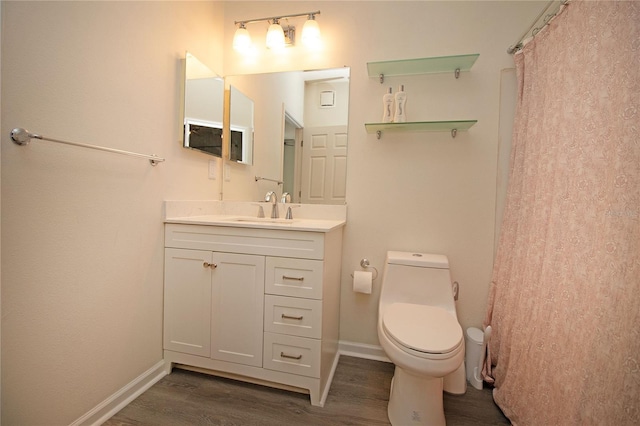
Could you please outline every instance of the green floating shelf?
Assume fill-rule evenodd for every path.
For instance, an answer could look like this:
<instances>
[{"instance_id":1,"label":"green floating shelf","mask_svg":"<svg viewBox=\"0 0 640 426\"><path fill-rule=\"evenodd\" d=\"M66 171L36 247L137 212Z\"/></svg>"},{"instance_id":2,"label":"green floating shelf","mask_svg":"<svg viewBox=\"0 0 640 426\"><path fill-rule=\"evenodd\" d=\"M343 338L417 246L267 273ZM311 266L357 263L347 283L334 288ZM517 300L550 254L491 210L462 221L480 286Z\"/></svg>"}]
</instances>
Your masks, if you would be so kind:
<instances>
[{"instance_id":1,"label":"green floating shelf","mask_svg":"<svg viewBox=\"0 0 640 426\"><path fill-rule=\"evenodd\" d=\"M369 77L380 77L382 83L385 76L412 75L437 73L454 72L457 78L460 71L470 71L480 54L468 54L462 55L435 57L388 61L368 62L367 67Z\"/></svg>"},{"instance_id":2,"label":"green floating shelf","mask_svg":"<svg viewBox=\"0 0 640 426\"><path fill-rule=\"evenodd\" d=\"M365 123L366 132L371 134L374 133L380 138L383 131L396 132L437 132L450 131L453 137L455 137L458 131L465 131L467 130L477 123L477 120L458 120L454 121L428 121L414 122L392 123Z\"/></svg>"}]
</instances>

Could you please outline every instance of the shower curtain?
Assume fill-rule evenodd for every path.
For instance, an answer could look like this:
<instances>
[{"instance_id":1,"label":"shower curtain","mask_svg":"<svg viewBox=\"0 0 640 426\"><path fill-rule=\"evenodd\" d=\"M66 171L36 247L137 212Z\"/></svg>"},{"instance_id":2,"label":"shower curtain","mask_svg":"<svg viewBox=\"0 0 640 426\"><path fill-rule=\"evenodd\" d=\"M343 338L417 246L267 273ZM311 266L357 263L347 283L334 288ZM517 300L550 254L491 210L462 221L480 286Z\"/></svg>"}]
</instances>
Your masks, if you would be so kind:
<instances>
[{"instance_id":1,"label":"shower curtain","mask_svg":"<svg viewBox=\"0 0 640 426\"><path fill-rule=\"evenodd\" d=\"M485 325L492 325L487 372L494 384L494 399L514 425L640 425L640 1L573 1L514 57L517 66L519 96L514 127L507 199L493 273Z\"/></svg>"}]
</instances>

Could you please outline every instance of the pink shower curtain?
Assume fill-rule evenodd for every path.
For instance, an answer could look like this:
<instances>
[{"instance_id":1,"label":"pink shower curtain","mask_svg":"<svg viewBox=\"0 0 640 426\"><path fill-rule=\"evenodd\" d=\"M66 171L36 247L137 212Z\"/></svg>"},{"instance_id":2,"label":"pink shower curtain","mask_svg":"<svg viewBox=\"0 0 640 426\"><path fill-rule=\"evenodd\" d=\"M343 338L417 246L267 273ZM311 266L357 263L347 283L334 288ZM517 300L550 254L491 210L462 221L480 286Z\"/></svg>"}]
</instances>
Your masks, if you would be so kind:
<instances>
[{"instance_id":1,"label":"pink shower curtain","mask_svg":"<svg viewBox=\"0 0 640 426\"><path fill-rule=\"evenodd\" d=\"M494 399L514 425L640 425L640 2L594 1L573 1L515 57L518 75L519 94L513 138L508 192L498 251L494 267L485 326L492 325L493 333L490 345L491 377L495 380Z\"/></svg>"}]
</instances>

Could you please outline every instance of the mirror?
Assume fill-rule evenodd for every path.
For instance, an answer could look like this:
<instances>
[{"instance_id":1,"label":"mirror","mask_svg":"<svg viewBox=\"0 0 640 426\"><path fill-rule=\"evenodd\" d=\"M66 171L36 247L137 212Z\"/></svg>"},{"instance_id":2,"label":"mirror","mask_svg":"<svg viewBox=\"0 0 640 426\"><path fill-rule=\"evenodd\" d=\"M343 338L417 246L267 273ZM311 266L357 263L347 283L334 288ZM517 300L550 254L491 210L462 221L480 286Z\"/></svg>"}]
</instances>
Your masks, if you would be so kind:
<instances>
[{"instance_id":1,"label":"mirror","mask_svg":"<svg viewBox=\"0 0 640 426\"><path fill-rule=\"evenodd\" d=\"M342 204L346 203L346 174L349 85L350 68L343 68L307 71L297 71L224 77L228 87L235 87L253 101L255 110L253 148L253 168L242 176L242 183L232 180L223 182L224 199L259 201L266 190L276 190L278 194L288 191L292 196L292 201L297 203ZM254 175L268 178L253 185L243 182ZM268 181L283 181L282 186ZM235 109L231 101L231 115Z\"/></svg>"},{"instance_id":2,"label":"mirror","mask_svg":"<svg viewBox=\"0 0 640 426\"><path fill-rule=\"evenodd\" d=\"M223 105L224 101L224 80L211 70L194 56L187 52L185 62L184 109L184 127L183 146L222 158Z\"/></svg>"},{"instance_id":3,"label":"mirror","mask_svg":"<svg viewBox=\"0 0 640 426\"><path fill-rule=\"evenodd\" d=\"M253 146L254 124L254 102L234 86L230 86L229 112L229 131L230 135L229 156L229 160L244 164L253 164Z\"/></svg>"}]
</instances>

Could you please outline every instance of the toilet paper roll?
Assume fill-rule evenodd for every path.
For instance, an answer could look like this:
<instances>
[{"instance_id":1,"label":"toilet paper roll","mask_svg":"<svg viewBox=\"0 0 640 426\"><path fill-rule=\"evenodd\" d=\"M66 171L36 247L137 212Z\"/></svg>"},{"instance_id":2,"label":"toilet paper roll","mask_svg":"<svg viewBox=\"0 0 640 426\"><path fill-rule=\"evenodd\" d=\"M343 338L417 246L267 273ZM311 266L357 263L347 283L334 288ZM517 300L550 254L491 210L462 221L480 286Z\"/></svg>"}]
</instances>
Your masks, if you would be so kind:
<instances>
[{"instance_id":1,"label":"toilet paper roll","mask_svg":"<svg viewBox=\"0 0 640 426\"><path fill-rule=\"evenodd\" d=\"M367 271L354 271L353 278L354 276L353 283L353 291L360 293L371 294L372 290L372 273Z\"/></svg>"}]
</instances>

